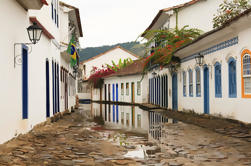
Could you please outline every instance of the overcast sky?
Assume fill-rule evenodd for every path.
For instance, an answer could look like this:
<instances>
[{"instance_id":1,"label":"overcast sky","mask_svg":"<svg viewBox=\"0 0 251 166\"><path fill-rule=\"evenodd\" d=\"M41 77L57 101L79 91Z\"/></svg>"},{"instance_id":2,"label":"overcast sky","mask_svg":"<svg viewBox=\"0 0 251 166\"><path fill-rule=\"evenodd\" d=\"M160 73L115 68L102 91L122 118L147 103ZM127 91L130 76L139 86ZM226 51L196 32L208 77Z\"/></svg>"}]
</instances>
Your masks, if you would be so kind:
<instances>
[{"instance_id":1,"label":"overcast sky","mask_svg":"<svg viewBox=\"0 0 251 166\"><path fill-rule=\"evenodd\" d=\"M189 1L190 0L61 0L64 2L79 8L82 24L83 34L84 38L80 39L80 43L82 48L89 47L93 47L105 45L110 45L123 42L134 41L150 24L160 9L166 8L175 5Z\"/></svg>"}]
</instances>

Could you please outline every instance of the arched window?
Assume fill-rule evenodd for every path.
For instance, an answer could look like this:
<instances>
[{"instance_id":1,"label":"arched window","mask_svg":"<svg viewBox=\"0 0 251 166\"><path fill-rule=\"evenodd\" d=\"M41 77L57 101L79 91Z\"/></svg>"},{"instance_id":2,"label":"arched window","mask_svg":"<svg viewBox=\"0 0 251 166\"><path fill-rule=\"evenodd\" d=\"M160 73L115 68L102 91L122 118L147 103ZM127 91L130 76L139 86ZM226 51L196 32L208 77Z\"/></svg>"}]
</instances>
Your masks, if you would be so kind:
<instances>
[{"instance_id":1,"label":"arched window","mask_svg":"<svg viewBox=\"0 0 251 166\"><path fill-rule=\"evenodd\" d=\"M221 64L218 62L216 62L215 66L214 64L215 72L215 97L219 98L222 97L222 90L221 75Z\"/></svg>"},{"instance_id":2,"label":"arched window","mask_svg":"<svg viewBox=\"0 0 251 166\"><path fill-rule=\"evenodd\" d=\"M236 60L234 58L230 58L229 62L228 60L229 74L229 97L231 98L235 98L237 97L237 93L236 78Z\"/></svg>"},{"instance_id":3,"label":"arched window","mask_svg":"<svg viewBox=\"0 0 251 166\"><path fill-rule=\"evenodd\" d=\"M196 96L199 97L201 96L201 78L200 69L198 66L196 69Z\"/></svg>"},{"instance_id":4,"label":"arched window","mask_svg":"<svg viewBox=\"0 0 251 166\"><path fill-rule=\"evenodd\" d=\"M183 95L185 98L186 94L186 79L187 81L186 76L186 72L184 70L183 75Z\"/></svg>"},{"instance_id":5,"label":"arched window","mask_svg":"<svg viewBox=\"0 0 251 166\"><path fill-rule=\"evenodd\" d=\"M189 71L189 96L192 97L193 95L193 73L191 69Z\"/></svg>"},{"instance_id":6,"label":"arched window","mask_svg":"<svg viewBox=\"0 0 251 166\"><path fill-rule=\"evenodd\" d=\"M248 50L244 50L243 54L242 55L242 96L245 97L251 98L251 65L250 54L251 52Z\"/></svg>"}]
</instances>

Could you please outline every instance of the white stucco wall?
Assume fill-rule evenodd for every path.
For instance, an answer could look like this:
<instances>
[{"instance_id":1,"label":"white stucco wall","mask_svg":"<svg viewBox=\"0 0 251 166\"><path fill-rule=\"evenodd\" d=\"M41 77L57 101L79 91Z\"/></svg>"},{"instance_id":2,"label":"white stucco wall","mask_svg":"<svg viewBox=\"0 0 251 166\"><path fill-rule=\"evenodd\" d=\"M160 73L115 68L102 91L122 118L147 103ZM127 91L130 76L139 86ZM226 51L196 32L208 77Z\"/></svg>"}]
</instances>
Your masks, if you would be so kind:
<instances>
[{"instance_id":1,"label":"white stucco wall","mask_svg":"<svg viewBox=\"0 0 251 166\"><path fill-rule=\"evenodd\" d=\"M213 25L212 21L214 16L214 14L216 14L220 4L224 1L222 0L204 0L206 1L201 1L194 4L180 9L178 13L178 27L181 28L185 26L185 25L189 25L190 28L197 28L205 32L209 31L213 29ZM176 24L176 16L175 11L174 13L170 18L170 28L175 28Z\"/></svg>"},{"instance_id":2,"label":"white stucco wall","mask_svg":"<svg viewBox=\"0 0 251 166\"><path fill-rule=\"evenodd\" d=\"M94 66L99 68L100 70L102 67L102 65L106 66L106 64L112 65L112 61L114 61L117 65L120 59L125 60L123 59L131 58L132 60L136 60L137 58L131 54L127 52L122 49L118 48L116 48L112 50L107 52L102 55L98 57L88 61L84 62L81 64L86 66L86 76L82 76L85 78L88 78L92 69ZM84 72L83 73L84 75Z\"/></svg>"},{"instance_id":3,"label":"white stucco wall","mask_svg":"<svg viewBox=\"0 0 251 166\"><path fill-rule=\"evenodd\" d=\"M107 86L107 101L108 99L108 86L110 83L111 89L110 87L111 99L112 102L112 93L113 93L112 89L113 83L115 86L115 97L116 95L116 84L118 84L118 101L123 102L129 102L129 104L132 100L132 95L131 91L132 91L131 86L133 82L134 84L134 89L135 99L135 103L147 103L148 101L148 78L146 74L141 82L140 95L137 94L137 82L138 82L142 79L142 75L140 74L137 75L131 75L119 77L115 77L105 78L104 83L104 85L106 84ZM126 95L126 83L129 83L129 95ZM121 83L125 84L124 85L124 95L121 95ZM104 94L105 96L105 89L103 85L103 100L105 99Z\"/></svg>"}]
</instances>

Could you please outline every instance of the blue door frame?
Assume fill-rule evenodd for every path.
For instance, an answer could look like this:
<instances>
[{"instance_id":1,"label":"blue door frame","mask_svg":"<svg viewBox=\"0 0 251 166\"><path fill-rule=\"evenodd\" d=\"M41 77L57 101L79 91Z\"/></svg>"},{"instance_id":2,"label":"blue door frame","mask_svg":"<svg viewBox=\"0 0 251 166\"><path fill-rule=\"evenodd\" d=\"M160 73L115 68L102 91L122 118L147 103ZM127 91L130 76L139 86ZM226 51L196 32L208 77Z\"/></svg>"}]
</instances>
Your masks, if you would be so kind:
<instances>
[{"instance_id":1,"label":"blue door frame","mask_svg":"<svg viewBox=\"0 0 251 166\"><path fill-rule=\"evenodd\" d=\"M50 93L49 78L49 62L50 61L46 60L46 117L50 117Z\"/></svg>"},{"instance_id":2,"label":"blue door frame","mask_svg":"<svg viewBox=\"0 0 251 166\"><path fill-rule=\"evenodd\" d=\"M209 114L210 110L209 112L209 70L207 66L204 66L204 112L205 114Z\"/></svg>"},{"instance_id":3,"label":"blue door frame","mask_svg":"<svg viewBox=\"0 0 251 166\"><path fill-rule=\"evenodd\" d=\"M116 122L118 123L119 120L117 119L119 118L118 115L119 115L118 112L118 103L116 106ZM118 102L118 84L116 84L116 102Z\"/></svg>"},{"instance_id":4,"label":"blue door frame","mask_svg":"<svg viewBox=\"0 0 251 166\"><path fill-rule=\"evenodd\" d=\"M59 94L59 64L57 64L57 109L59 113L60 111L60 107Z\"/></svg>"},{"instance_id":5,"label":"blue door frame","mask_svg":"<svg viewBox=\"0 0 251 166\"><path fill-rule=\"evenodd\" d=\"M26 45L22 45L22 118L24 119L28 119L28 47Z\"/></svg>"},{"instance_id":6,"label":"blue door frame","mask_svg":"<svg viewBox=\"0 0 251 166\"><path fill-rule=\"evenodd\" d=\"M52 61L52 90L53 94L52 92L53 106L52 104L53 108L53 116L55 113L55 86L54 82L55 82L54 76L55 70L54 65L54 61Z\"/></svg>"},{"instance_id":7,"label":"blue door frame","mask_svg":"<svg viewBox=\"0 0 251 166\"><path fill-rule=\"evenodd\" d=\"M112 87L113 99L113 103L115 101L115 84L113 84ZM115 105L113 104L113 122L115 122Z\"/></svg>"},{"instance_id":8,"label":"blue door frame","mask_svg":"<svg viewBox=\"0 0 251 166\"><path fill-rule=\"evenodd\" d=\"M172 76L172 109L174 110L178 110L178 94L177 79L177 75L175 72Z\"/></svg>"}]
</instances>

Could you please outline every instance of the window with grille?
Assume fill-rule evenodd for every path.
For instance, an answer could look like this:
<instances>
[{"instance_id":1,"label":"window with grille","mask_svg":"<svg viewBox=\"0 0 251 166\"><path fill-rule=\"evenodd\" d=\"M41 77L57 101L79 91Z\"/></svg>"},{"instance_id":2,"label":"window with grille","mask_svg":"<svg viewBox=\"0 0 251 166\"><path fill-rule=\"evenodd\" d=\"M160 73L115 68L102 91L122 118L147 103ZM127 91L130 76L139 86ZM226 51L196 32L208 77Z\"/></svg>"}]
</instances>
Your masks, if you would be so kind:
<instances>
[{"instance_id":1,"label":"window with grille","mask_svg":"<svg viewBox=\"0 0 251 166\"><path fill-rule=\"evenodd\" d=\"M231 98L236 98L237 96L236 78L236 62L234 58L231 58L228 63L229 71L229 96Z\"/></svg>"},{"instance_id":2,"label":"window with grille","mask_svg":"<svg viewBox=\"0 0 251 166\"><path fill-rule=\"evenodd\" d=\"M121 83L121 94L123 97L124 93L124 83Z\"/></svg>"},{"instance_id":3,"label":"window with grille","mask_svg":"<svg viewBox=\"0 0 251 166\"><path fill-rule=\"evenodd\" d=\"M186 94L186 72L184 70L183 75L183 95L185 98Z\"/></svg>"},{"instance_id":4,"label":"window with grille","mask_svg":"<svg viewBox=\"0 0 251 166\"><path fill-rule=\"evenodd\" d=\"M129 83L126 83L126 95L129 95Z\"/></svg>"},{"instance_id":5,"label":"window with grille","mask_svg":"<svg viewBox=\"0 0 251 166\"><path fill-rule=\"evenodd\" d=\"M251 93L251 67L250 54L245 54L243 57L243 77L244 87L243 87L244 89L244 93L250 95Z\"/></svg>"},{"instance_id":6,"label":"window with grille","mask_svg":"<svg viewBox=\"0 0 251 166\"><path fill-rule=\"evenodd\" d=\"M193 95L193 73L191 69L189 71L189 96L192 97Z\"/></svg>"},{"instance_id":7,"label":"window with grille","mask_svg":"<svg viewBox=\"0 0 251 166\"><path fill-rule=\"evenodd\" d=\"M137 95L141 95L141 82L139 80L137 83Z\"/></svg>"},{"instance_id":8,"label":"window with grille","mask_svg":"<svg viewBox=\"0 0 251 166\"><path fill-rule=\"evenodd\" d=\"M199 97L201 96L201 74L200 69L198 66L196 69L196 96Z\"/></svg>"},{"instance_id":9,"label":"window with grille","mask_svg":"<svg viewBox=\"0 0 251 166\"><path fill-rule=\"evenodd\" d=\"M222 97L222 90L221 75L221 64L218 62L217 62L214 67L215 67L215 97Z\"/></svg>"}]
</instances>

